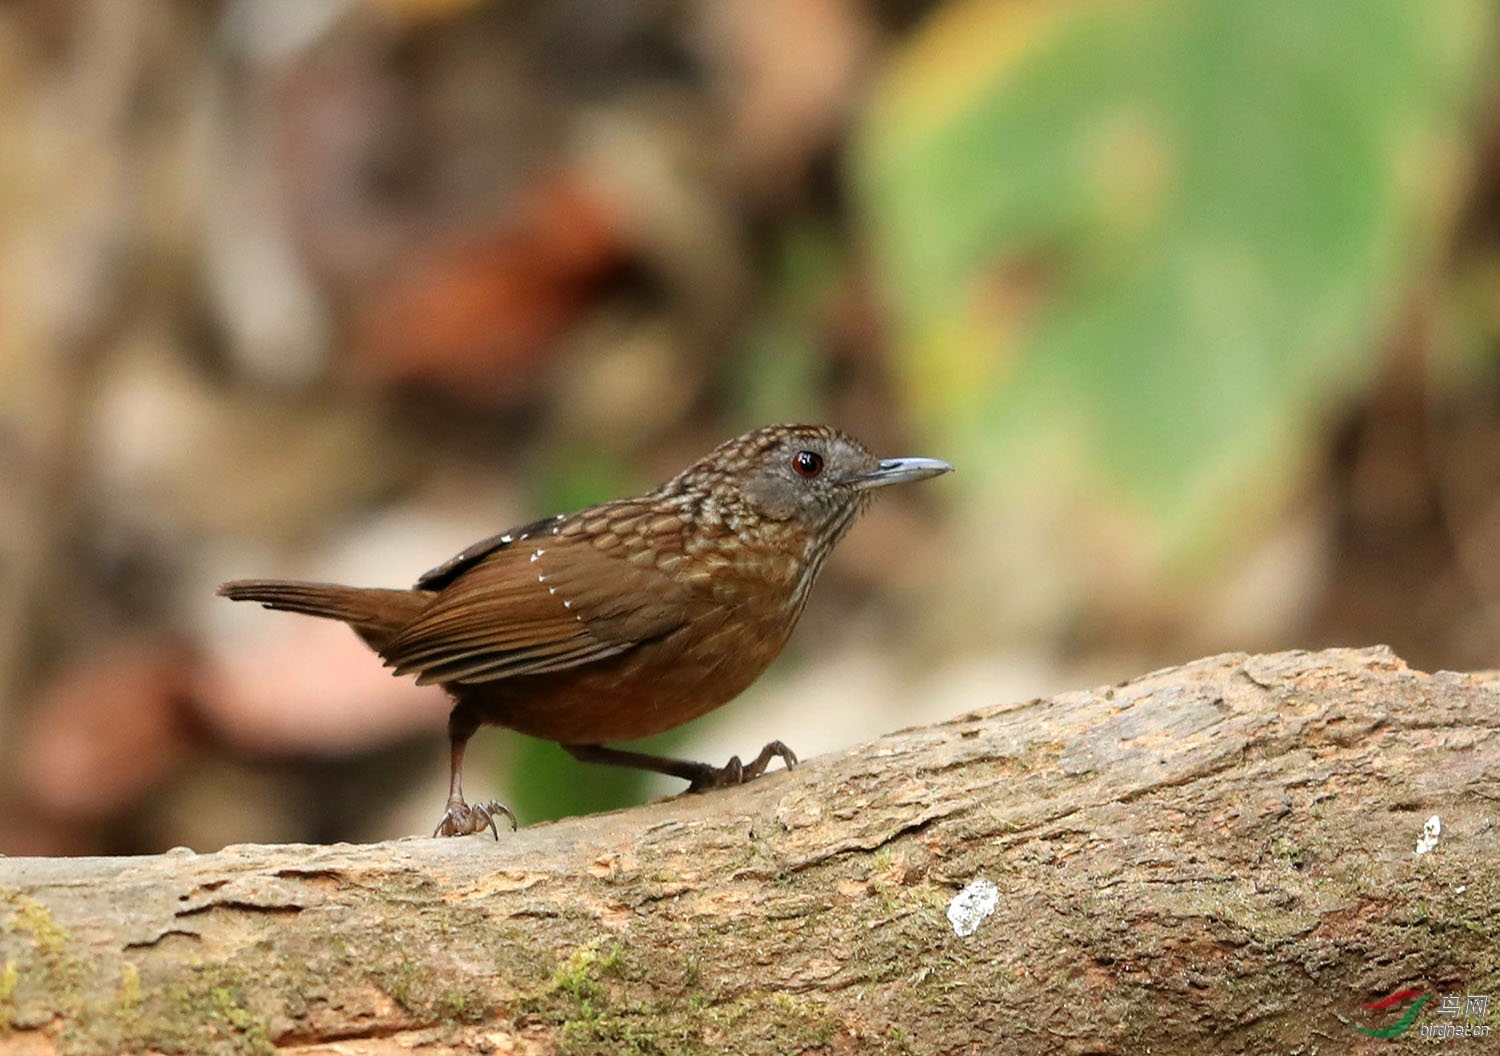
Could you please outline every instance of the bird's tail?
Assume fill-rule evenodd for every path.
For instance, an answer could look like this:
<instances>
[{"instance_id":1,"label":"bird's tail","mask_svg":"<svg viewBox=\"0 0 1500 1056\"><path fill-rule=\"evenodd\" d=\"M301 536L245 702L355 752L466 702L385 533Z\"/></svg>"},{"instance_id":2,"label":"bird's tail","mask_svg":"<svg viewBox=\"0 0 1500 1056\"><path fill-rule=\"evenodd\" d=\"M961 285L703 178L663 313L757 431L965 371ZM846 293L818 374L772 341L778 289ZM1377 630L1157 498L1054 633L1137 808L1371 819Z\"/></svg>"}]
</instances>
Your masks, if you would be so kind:
<instances>
[{"instance_id":1,"label":"bird's tail","mask_svg":"<svg viewBox=\"0 0 1500 1056\"><path fill-rule=\"evenodd\" d=\"M381 650L386 642L415 617L431 602L433 595L427 592L380 588L359 588L334 584L281 580L234 580L220 585L217 593L232 600L261 602L267 608L338 620L348 624L375 649Z\"/></svg>"}]
</instances>

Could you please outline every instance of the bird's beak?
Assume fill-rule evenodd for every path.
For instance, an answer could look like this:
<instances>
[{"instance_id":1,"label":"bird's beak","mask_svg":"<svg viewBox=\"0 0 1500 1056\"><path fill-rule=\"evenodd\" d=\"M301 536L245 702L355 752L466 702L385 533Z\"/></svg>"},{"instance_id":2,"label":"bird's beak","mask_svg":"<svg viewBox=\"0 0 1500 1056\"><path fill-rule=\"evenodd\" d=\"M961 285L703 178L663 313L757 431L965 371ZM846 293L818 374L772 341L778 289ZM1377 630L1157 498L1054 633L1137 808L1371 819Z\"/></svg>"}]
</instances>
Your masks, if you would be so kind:
<instances>
[{"instance_id":1,"label":"bird's beak","mask_svg":"<svg viewBox=\"0 0 1500 1056\"><path fill-rule=\"evenodd\" d=\"M954 467L944 461L927 458L900 458L882 460L876 469L855 477L852 482L857 489L866 490L901 483L917 481L937 476L952 471Z\"/></svg>"}]
</instances>

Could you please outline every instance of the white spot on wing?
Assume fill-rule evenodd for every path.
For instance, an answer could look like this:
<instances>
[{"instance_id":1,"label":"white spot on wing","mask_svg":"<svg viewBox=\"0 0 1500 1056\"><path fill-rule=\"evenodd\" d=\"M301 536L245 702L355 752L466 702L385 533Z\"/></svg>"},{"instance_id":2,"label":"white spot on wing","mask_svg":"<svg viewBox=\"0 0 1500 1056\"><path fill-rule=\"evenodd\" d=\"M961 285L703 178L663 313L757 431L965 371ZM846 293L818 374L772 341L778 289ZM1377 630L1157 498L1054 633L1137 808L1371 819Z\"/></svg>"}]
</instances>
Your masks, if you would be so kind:
<instances>
[{"instance_id":1,"label":"white spot on wing","mask_svg":"<svg viewBox=\"0 0 1500 1056\"><path fill-rule=\"evenodd\" d=\"M967 937L976 931L984 919L993 913L998 903L999 892L995 884L987 879L977 878L971 882L952 899L945 913L957 936Z\"/></svg>"}]
</instances>

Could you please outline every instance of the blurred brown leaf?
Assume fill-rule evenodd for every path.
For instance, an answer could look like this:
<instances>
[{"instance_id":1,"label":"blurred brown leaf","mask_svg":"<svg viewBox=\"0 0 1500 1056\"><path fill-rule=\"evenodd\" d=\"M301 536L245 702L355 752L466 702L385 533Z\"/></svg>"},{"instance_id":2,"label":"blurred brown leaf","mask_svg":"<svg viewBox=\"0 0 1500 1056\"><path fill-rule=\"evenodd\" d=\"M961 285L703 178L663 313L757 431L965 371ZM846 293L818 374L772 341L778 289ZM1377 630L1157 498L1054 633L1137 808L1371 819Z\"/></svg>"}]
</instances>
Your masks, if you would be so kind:
<instances>
[{"instance_id":1,"label":"blurred brown leaf","mask_svg":"<svg viewBox=\"0 0 1500 1056\"><path fill-rule=\"evenodd\" d=\"M611 205L569 177L553 175L521 196L509 214L480 235L447 235L375 288L355 318L352 354L359 370L383 381L426 382L462 398L518 404L532 393L554 344L624 259L621 235Z\"/></svg>"},{"instance_id":2,"label":"blurred brown leaf","mask_svg":"<svg viewBox=\"0 0 1500 1056\"><path fill-rule=\"evenodd\" d=\"M150 637L123 640L104 646L61 669L41 691L22 725L15 775L15 793L29 805L57 817L86 821L100 820L132 804L169 776L182 761L193 739L189 708L199 659L195 650L173 639Z\"/></svg>"}]
</instances>

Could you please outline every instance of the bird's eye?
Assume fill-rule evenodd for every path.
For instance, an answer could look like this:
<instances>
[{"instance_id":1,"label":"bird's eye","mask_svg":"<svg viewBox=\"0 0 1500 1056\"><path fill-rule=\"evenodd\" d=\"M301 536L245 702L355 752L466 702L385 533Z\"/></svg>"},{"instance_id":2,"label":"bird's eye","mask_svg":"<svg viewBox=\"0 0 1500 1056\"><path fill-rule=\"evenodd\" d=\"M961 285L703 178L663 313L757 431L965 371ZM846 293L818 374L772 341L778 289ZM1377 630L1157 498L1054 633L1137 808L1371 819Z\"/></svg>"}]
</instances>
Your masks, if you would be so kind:
<instances>
[{"instance_id":1,"label":"bird's eye","mask_svg":"<svg viewBox=\"0 0 1500 1056\"><path fill-rule=\"evenodd\" d=\"M805 478L815 478L822 472L824 465L824 458L814 451L804 450L794 455L792 461L793 468L797 474Z\"/></svg>"}]
</instances>

